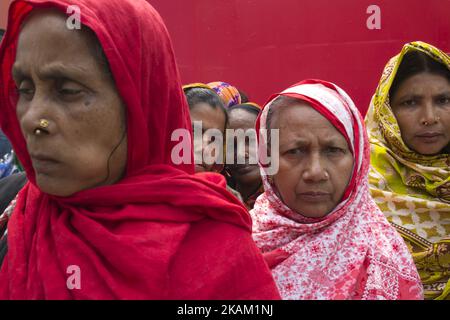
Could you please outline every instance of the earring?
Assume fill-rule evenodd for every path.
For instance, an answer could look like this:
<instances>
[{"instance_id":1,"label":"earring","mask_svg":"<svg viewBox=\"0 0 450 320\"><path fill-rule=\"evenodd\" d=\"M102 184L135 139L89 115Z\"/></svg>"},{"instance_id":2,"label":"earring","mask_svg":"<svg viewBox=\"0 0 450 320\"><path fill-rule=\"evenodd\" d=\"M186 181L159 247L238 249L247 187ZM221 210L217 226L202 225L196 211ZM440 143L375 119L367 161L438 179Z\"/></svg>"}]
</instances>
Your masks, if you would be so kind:
<instances>
[{"instance_id":1,"label":"earring","mask_svg":"<svg viewBox=\"0 0 450 320\"><path fill-rule=\"evenodd\" d=\"M273 176L267 176L267 179L270 185L271 183L271 186L274 182L274 180Z\"/></svg>"}]
</instances>

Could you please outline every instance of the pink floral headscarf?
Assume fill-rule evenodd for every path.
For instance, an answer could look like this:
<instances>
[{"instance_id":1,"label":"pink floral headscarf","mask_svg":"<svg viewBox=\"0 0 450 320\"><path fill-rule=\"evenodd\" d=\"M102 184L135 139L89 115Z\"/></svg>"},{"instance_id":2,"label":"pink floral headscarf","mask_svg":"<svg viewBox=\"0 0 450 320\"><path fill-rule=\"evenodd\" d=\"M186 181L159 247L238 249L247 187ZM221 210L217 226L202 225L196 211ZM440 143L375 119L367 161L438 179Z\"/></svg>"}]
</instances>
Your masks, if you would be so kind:
<instances>
[{"instance_id":1,"label":"pink floral headscarf","mask_svg":"<svg viewBox=\"0 0 450 320\"><path fill-rule=\"evenodd\" d=\"M274 99L282 95L307 101L312 107L330 121L346 139L354 156L354 168L351 180L340 204L327 216L319 219L307 218L287 207L280 199L269 182L263 166L261 166L265 191L257 200L252 211L254 239L270 266L282 298L287 300L310 299L423 299L422 286L412 258L402 239L388 222L370 196L367 179L370 160L369 145L362 117L351 99L342 89L331 83L319 80L306 80L291 87L280 94L274 95L265 106L256 126L257 131L265 129L268 112Z\"/></svg>"}]
</instances>

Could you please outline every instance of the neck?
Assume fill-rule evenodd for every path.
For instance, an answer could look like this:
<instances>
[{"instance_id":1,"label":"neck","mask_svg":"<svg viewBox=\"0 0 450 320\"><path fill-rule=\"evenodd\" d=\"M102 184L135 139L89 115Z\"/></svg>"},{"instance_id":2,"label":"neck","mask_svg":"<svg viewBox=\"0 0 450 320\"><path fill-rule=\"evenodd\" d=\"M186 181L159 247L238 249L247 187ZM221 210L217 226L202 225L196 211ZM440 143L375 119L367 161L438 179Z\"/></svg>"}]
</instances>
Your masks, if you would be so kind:
<instances>
[{"instance_id":1,"label":"neck","mask_svg":"<svg viewBox=\"0 0 450 320\"><path fill-rule=\"evenodd\" d=\"M236 184L236 190L240 193L244 200L245 201L250 197L256 193L261 186L262 182L261 179L259 179L254 182L250 184L242 184L238 182Z\"/></svg>"}]
</instances>

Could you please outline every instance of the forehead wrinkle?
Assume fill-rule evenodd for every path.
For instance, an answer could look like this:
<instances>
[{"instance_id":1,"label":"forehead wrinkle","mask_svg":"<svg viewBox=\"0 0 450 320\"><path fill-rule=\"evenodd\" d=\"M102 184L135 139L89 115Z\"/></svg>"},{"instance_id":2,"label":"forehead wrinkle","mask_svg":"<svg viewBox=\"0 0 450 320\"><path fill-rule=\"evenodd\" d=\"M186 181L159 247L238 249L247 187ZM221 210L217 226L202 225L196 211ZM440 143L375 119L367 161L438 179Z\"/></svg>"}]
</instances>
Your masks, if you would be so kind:
<instances>
[{"instance_id":1,"label":"forehead wrinkle","mask_svg":"<svg viewBox=\"0 0 450 320\"><path fill-rule=\"evenodd\" d=\"M36 75L40 80L59 79L68 78L78 80L82 80L88 78L88 76L93 70L82 66L74 65L68 65L64 63L58 62L51 62L44 65L36 70ZM27 76L30 71L26 70L31 66L22 65L24 64L17 62L13 64L12 73L15 78L21 78Z\"/></svg>"},{"instance_id":2,"label":"forehead wrinkle","mask_svg":"<svg viewBox=\"0 0 450 320\"><path fill-rule=\"evenodd\" d=\"M303 135L304 134L293 132L288 132L286 135L286 140L293 143L300 144L309 144L316 139L321 145L331 145L343 143L347 146L347 142L340 132L330 132L323 136L318 136L313 134L309 135L313 137L312 139Z\"/></svg>"},{"instance_id":3,"label":"forehead wrinkle","mask_svg":"<svg viewBox=\"0 0 450 320\"><path fill-rule=\"evenodd\" d=\"M20 32L15 65L19 64L15 69L19 69L23 73L30 73L35 71L38 78L55 78L74 77L78 79L83 79L94 71L99 69L97 59L90 48L96 45L96 39L91 37L85 30L68 30L65 26L65 15L59 12L43 13L39 11L41 14L29 17L22 26L22 30ZM58 38L62 41L62 47L58 49L48 50ZM40 34L36 35L36 30L39 27L44 28L44 32ZM61 28L55 29L55 25L61 25ZM52 27L49 31L48 27Z\"/></svg>"},{"instance_id":4,"label":"forehead wrinkle","mask_svg":"<svg viewBox=\"0 0 450 320\"><path fill-rule=\"evenodd\" d=\"M444 76L432 74L424 73L426 74L418 74L410 77L404 80L399 87L399 91L402 89L409 92L413 91L414 92L420 89L424 89L426 86L430 86L439 90L446 90L450 87L450 83Z\"/></svg>"},{"instance_id":5,"label":"forehead wrinkle","mask_svg":"<svg viewBox=\"0 0 450 320\"><path fill-rule=\"evenodd\" d=\"M302 144L309 144L315 140L317 140L320 145L341 145L343 142L345 146L349 147L346 139L328 120L315 126L317 128L321 127L321 131L320 135L316 135L318 134L305 129L307 128L299 128L297 124L291 122L289 117L285 123L281 124L280 129L280 140L286 141L285 145L289 143Z\"/></svg>"},{"instance_id":6,"label":"forehead wrinkle","mask_svg":"<svg viewBox=\"0 0 450 320\"><path fill-rule=\"evenodd\" d=\"M82 66L73 65L69 66L65 64L58 62L53 62L48 64L41 67L37 72L37 76L42 79L63 78L69 77L70 78L78 78L76 79L85 78L90 72L88 69Z\"/></svg>"}]
</instances>

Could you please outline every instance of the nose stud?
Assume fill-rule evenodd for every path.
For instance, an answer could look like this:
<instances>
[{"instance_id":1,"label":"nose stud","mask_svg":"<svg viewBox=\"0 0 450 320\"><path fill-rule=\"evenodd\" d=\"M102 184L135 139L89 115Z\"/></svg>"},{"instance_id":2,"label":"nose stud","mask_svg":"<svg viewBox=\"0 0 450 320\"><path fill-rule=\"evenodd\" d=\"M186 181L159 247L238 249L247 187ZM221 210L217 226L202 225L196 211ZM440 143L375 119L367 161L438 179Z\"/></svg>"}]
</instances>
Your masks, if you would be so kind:
<instances>
[{"instance_id":1,"label":"nose stud","mask_svg":"<svg viewBox=\"0 0 450 320\"><path fill-rule=\"evenodd\" d=\"M49 121L45 119L40 119L39 124L40 128L44 129L48 128L49 124Z\"/></svg>"},{"instance_id":2,"label":"nose stud","mask_svg":"<svg viewBox=\"0 0 450 320\"><path fill-rule=\"evenodd\" d=\"M40 119L39 122L39 128L36 128L34 132L36 136L38 136L42 135L44 131L43 130L47 129L49 126L49 121L46 119Z\"/></svg>"},{"instance_id":3,"label":"nose stud","mask_svg":"<svg viewBox=\"0 0 450 320\"><path fill-rule=\"evenodd\" d=\"M427 121L422 121L422 124L426 126L428 126L431 124ZM438 123L440 121L440 117L436 117L438 118L435 118L434 123Z\"/></svg>"}]
</instances>

